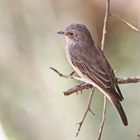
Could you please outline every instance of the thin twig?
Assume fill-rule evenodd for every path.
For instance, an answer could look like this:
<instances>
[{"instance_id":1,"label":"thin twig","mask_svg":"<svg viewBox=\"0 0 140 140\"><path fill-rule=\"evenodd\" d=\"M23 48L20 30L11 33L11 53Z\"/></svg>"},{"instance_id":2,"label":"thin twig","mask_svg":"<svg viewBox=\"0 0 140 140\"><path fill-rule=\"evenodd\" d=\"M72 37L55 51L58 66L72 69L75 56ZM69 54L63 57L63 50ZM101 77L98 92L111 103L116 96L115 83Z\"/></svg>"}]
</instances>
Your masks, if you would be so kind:
<instances>
[{"instance_id":1,"label":"thin twig","mask_svg":"<svg viewBox=\"0 0 140 140\"><path fill-rule=\"evenodd\" d=\"M104 97L104 106L103 111L102 120L99 132L98 140L102 139L101 138L102 133L105 121L106 117L107 105L107 99L105 95Z\"/></svg>"},{"instance_id":2,"label":"thin twig","mask_svg":"<svg viewBox=\"0 0 140 140\"><path fill-rule=\"evenodd\" d=\"M107 31L107 26L108 18L110 14L110 0L106 0L106 7L104 20L103 29L102 37L101 46L102 51L103 51L105 46L105 42ZM101 125L99 132L98 139L99 140L101 139L101 136L102 134L105 121L107 106L107 98L108 97L104 96L104 104L103 113Z\"/></svg>"},{"instance_id":3,"label":"thin twig","mask_svg":"<svg viewBox=\"0 0 140 140\"><path fill-rule=\"evenodd\" d=\"M52 67L50 67L50 69L57 73L60 77L72 79L80 81L84 81L79 77L77 77L73 76L74 72L70 73L69 75L65 75L59 72L59 71Z\"/></svg>"},{"instance_id":4,"label":"thin twig","mask_svg":"<svg viewBox=\"0 0 140 140\"><path fill-rule=\"evenodd\" d=\"M79 126L76 133L76 136L78 136L84 121L87 114L89 111L94 117L95 115L95 114L91 109L91 104L92 98L94 93L95 87L93 87L91 93L89 97L88 103L85 111L84 110L84 114L81 121L78 123L77 123Z\"/></svg>"},{"instance_id":5,"label":"thin twig","mask_svg":"<svg viewBox=\"0 0 140 140\"><path fill-rule=\"evenodd\" d=\"M139 33L140 33L140 30L126 20L124 19L123 19L117 15L111 12L110 15L110 16L114 17L128 26L135 31Z\"/></svg>"},{"instance_id":6,"label":"thin twig","mask_svg":"<svg viewBox=\"0 0 140 140\"><path fill-rule=\"evenodd\" d=\"M107 26L108 17L110 14L110 0L106 0L106 7L104 20L103 29L102 35L101 46L102 52L104 50L105 42L107 32L107 28L106 30Z\"/></svg>"}]
</instances>

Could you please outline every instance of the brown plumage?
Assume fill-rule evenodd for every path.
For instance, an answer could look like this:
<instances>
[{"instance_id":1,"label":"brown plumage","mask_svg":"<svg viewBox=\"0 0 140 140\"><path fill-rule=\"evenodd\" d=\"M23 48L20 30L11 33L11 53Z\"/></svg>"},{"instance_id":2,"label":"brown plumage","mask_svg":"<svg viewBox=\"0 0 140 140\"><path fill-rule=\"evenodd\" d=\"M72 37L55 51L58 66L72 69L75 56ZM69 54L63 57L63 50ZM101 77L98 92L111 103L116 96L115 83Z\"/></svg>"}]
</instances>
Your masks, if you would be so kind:
<instances>
[{"instance_id":1,"label":"brown plumage","mask_svg":"<svg viewBox=\"0 0 140 140\"><path fill-rule=\"evenodd\" d=\"M73 68L78 74L82 79L84 81L98 88L111 102L114 106L120 116L122 121L125 126L128 125L128 121L121 104L120 102L124 99L122 95L118 85L117 86L115 75L109 63L104 55L104 54L100 48L96 46L89 31L88 30L84 25L78 24L71 24L71 25L67 27L65 31L58 32L65 35L67 43L66 48L66 52L67 58L69 62Z\"/></svg>"}]
</instances>

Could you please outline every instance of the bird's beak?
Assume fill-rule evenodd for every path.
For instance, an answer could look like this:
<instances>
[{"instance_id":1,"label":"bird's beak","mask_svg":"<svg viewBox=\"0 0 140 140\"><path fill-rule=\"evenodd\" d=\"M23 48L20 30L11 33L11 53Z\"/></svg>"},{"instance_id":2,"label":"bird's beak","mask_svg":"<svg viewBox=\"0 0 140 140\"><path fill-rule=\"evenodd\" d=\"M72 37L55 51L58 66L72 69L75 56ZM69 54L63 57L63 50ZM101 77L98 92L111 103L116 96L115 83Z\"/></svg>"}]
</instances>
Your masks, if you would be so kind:
<instances>
[{"instance_id":1,"label":"bird's beak","mask_svg":"<svg viewBox=\"0 0 140 140\"><path fill-rule=\"evenodd\" d=\"M58 31L60 32L56 32L61 35L65 35L65 32L63 31Z\"/></svg>"}]
</instances>

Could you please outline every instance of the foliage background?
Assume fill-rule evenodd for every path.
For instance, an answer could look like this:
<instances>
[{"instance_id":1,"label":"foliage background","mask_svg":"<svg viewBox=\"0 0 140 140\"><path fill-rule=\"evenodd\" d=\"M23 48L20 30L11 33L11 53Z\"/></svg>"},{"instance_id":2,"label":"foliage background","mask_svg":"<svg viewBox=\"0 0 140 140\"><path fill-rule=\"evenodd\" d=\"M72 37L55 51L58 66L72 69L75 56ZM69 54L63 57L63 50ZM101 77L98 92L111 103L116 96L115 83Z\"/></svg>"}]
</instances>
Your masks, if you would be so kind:
<instances>
[{"instance_id":1,"label":"foliage background","mask_svg":"<svg viewBox=\"0 0 140 140\"><path fill-rule=\"evenodd\" d=\"M84 91L82 95L73 95L65 98L61 92L75 85L77 81L73 81L59 78L55 73L49 70L50 65L67 74L73 71L66 60L64 47L66 41L55 33L64 28L71 23L81 23L87 25L92 33L97 44L99 44L101 40L102 29L105 6L105 0L11 0L0 0L0 121L6 135L9 140L82 140L91 140L97 138L102 115L103 101L103 96L97 90L94 96L93 109L96 115L93 119L89 113L79 135L76 139L74 136L78 126L74 124L80 121L86 105L90 91ZM125 25L114 18L109 18L108 31L105 49L105 53L113 68L117 70L116 75L122 77L136 76L140 74L140 35ZM123 105L129 121L128 127L124 127L116 114L113 107L109 104L106 122L103 134L103 140L109 140L128 139L126 140L138 139L137 134L140 133L140 108L139 110L140 102L140 88L139 84L127 84L125 85L120 85L123 94L125 98ZM111 0L111 7L112 11L121 17L126 19L140 29L140 2L137 0Z\"/></svg>"}]
</instances>

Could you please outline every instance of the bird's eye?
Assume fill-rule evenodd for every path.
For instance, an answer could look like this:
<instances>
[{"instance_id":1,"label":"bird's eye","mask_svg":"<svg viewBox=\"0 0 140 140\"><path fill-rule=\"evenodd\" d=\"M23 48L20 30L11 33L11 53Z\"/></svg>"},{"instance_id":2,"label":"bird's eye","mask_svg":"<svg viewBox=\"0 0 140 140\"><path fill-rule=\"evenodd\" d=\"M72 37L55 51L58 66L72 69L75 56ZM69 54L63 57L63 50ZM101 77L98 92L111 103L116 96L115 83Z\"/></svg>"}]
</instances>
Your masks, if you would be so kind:
<instances>
[{"instance_id":1,"label":"bird's eye","mask_svg":"<svg viewBox=\"0 0 140 140\"><path fill-rule=\"evenodd\" d=\"M71 32L69 32L69 35L73 35L73 33Z\"/></svg>"}]
</instances>

